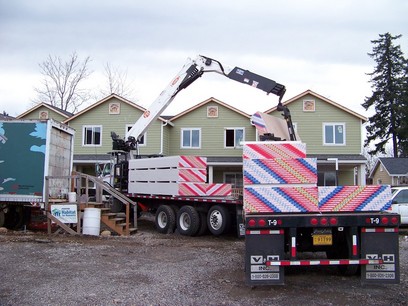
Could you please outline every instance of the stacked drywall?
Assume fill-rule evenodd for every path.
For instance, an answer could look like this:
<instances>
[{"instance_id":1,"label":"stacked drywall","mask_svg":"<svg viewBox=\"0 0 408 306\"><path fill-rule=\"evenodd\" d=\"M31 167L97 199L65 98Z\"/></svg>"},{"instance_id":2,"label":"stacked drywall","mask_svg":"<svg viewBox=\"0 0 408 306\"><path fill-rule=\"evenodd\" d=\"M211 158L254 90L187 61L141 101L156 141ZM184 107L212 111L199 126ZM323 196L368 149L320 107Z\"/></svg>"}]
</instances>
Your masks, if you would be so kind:
<instances>
[{"instance_id":1,"label":"stacked drywall","mask_svg":"<svg viewBox=\"0 0 408 306\"><path fill-rule=\"evenodd\" d=\"M254 142L244 144L243 151L244 197L244 211L248 213L327 212L340 211L344 212L359 211L378 211L387 210L391 207L389 186L339 186L317 187L317 159L306 157L306 144L295 141L293 142Z\"/></svg>"},{"instance_id":2,"label":"stacked drywall","mask_svg":"<svg viewBox=\"0 0 408 306\"><path fill-rule=\"evenodd\" d=\"M227 196L231 195L231 184L210 184L206 183L207 177L207 165L206 158L193 156L170 156L168 157L163 157L147 159L137 159L129 161L129 193L181 196Z\"/></svg>"}]
</instances>

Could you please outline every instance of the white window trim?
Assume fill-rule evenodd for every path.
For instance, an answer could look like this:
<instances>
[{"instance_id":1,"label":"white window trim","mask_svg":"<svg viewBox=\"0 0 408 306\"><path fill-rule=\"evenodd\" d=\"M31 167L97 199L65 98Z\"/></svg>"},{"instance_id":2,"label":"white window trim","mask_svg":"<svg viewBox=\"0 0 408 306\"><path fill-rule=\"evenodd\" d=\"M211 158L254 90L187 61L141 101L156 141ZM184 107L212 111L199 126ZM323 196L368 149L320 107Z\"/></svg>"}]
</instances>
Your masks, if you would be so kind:
<instances>
[{"instance_id":1,"label":"white window trim","mask_svg":"<svg viewBox=\"0 0 408 306\"><path fill-rule=\"evenodd\" d=\"M323 125L322 130L323 128L323 146L345 146L346 144L346 123L344 122L324 122ZM339 144L333 143L326 143L326 131L325 127L328 126L333 126L336 125L342 125L343 127L343 143ZM333 138L334 142L336 140ZM332 136L334 137L334 135Z\"/></svg>"},{"instance_id":2,"label":"white window trim","mask_svg":"<svg viewBox=\"0 0 408 306\"><path fill-rule=\"evenodd\" d=\"M242 148L243 146L239 144L235 144L235 131L238 130L238 129L243 131L243 137L242 142L246 141L245 140L245 127L225 127L224 130L224 149L231 149ZM226 134L227 130L234 130L234 146L232 147L227 147L226 142Z\"/></svg>"},{"instance_id":3,"label":"white window trim","mask_svg":"<svg viewBox=\"0 0 408 306\"><path fill-rule=\"evenodd\" d=\"M103 131L103 126L101 125L83 125L82 128L82 147L101 147L103 142L103 137L102 139ZM100 128L100 144L85 144L85 129L88 128Z\"/></svg>"},{"instance_id":4,"label":"white window trim","mask_svg":"<svg viewBox=\"0 0 408 306\"><path fill-rule=\"evenodd\" d=\"M142 144L137 145L140 147L146 147L147 145L147 132L145 132L143 136L144 138L144 143ZM128 134L126 133L134 126L131 124L127 124L129 125L126 125L125 133L124 135Z\"/></svg>"},{"instance_id":5,"label":"white window trim","mask_svg":"<svg viewBox=\"0 0 408 306\"><path fill-rule=\"evenodd\" d=\"M180 133L180 148L183 149L201 149L202 137L202 135L201 128L181 128ZM190 146L189 147L183 146L183 132L186 131L194 131L197 130L199 131L199 143L198 147L194 147Z\"/></svg>"}]
</instances>

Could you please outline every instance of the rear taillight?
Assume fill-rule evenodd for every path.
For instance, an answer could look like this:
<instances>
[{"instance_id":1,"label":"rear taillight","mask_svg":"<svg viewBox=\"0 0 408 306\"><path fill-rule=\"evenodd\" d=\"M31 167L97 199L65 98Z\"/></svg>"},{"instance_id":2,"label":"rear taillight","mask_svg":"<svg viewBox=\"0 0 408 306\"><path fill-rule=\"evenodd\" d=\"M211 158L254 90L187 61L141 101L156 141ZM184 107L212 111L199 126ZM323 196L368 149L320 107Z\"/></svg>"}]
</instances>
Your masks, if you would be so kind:
<instances>
[{"instance_id":1,"label":"rear taillight","mask_svg":"<svg viewBox=\"0 0 408 306\"><path fill-rule=\"evenodd\" d=\"M261 219L258 221L258 225L261 227L265 227L266 223L267 222L263 219Z\"/></svg>"},{"instance_id":2,"label":"rear taillight","mask_svg":"<svg viewBox=\"0 0 408 306\"><path fill-rule=\"evenodd\" d=\"M338 221L335 217L331 217L333 218L330 218L330 225L337 225Z\"/></svg>"},{"instance_id":3,"label":"rear taillight","mask_svg":"<svg viewBox=\"0 0 408 306\"><path fill-rule=\"evenodd\" d=\"M316 225L319 223L317 218L313 218L310 220L310 224L315 226Z\"/></svg>"},{"instance_id":4,"label":"rear taillight","mask_svg":"<svg viewBox=\"0 0 408 306\"><path fill-rule=\"evenodd\" d=\"M398 217L392 217L391 219L391 223L395 225L398 224Z\"/></svg>"},{"instance_id":5,"label":"rear taillight","mask_svg":"<svg viewBox=\"0 0 408 306\"><path fill-rule=\"evenodd\" d=\"M250 227L254 228L258 227L262 228L269 227L273 227L282 225L282 223L283 223L281 219L277 219L271 220L262 218L254 219L253 220L252 218L247 221L247 226Z\"/></svg>"},{"instance_id":6,"label":"rear taillight","mask_svg":"<svg viewBox=\"0 0 408 306\"><path fill-rule=\"evenodd\" d=\"M321 225L322 226L327 226L329 225L334 226L338 224L338 222L337 218L333 217L332 216L329 220L327 217L314 217L310 219L310 224L313 226Z\"/></svg>"},{"instance_id":7,"label":"rear taillight","mask_svg":"<svg viewBox=\"0 0 408 306\"><path fill-rule=\"evenodd\" d=\"M256 223L255 219L250 219L248 222L248 226L250 227L254 227L256 224Z\"/></svg>"},{"instance_id":8,"label":"rear taillight","mask_svg":"<svg viewBox=\"0 0 408 306\"><path fill-rule=\"evenodd\" d=\"M321 225L326 226L328 223L328 219L326 218L321 218L320 223Z\"/></svg>"}]
</instances>

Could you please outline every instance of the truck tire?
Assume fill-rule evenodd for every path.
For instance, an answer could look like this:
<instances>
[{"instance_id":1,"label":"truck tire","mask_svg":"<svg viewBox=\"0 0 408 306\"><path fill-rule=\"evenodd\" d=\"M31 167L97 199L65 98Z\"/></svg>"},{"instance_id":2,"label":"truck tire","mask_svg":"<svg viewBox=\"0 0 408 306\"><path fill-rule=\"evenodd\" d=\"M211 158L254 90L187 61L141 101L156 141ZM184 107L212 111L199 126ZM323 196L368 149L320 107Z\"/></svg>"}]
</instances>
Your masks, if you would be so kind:
<instances>
[{"instance_id":1,"label":"truck tire","mask_svg":"<svg viewBox=\"0 0 408 306\"><path fill-rule=\"evenodd\" d=\"M4 227L15 230L19 229L23 226L24 222L24 211L23 207L19 206L9 206L8 212L5 215Z\"/></svg>"},{"instance_id":2,"label":"truck tire","mask_svg":"<svg viewBox=\"0 0 408 306\"><path fill-rule=\"evenodd\" d=\"M326 250L326 255L328 259L344 259L351 258L352 248L352 243L350 235L338 235L340 236L334 237L334 241L336 246ZM337 268L340 274L344 276L352 276L358 274L360 269L360 265L338 265Z\"/></svg>"},{"instance_id":3,"label":"truck tire","mask_svg":"<svg viewBox=\"0 0 408 306\"><path fill-rule=\"evenodd\" d=\"M176 218L174 210L169 206L167 205L160 205L156 212L155 219L155 225L156 229L159 233L168 234L173 233L176 225Z\"/></svg>"},{"instance_id":4,"label":"truck tire","mask_svg":"<svg viewBox=\"0 0 408 306\"><path fill-rule=\"evenodd\" d=\"M200 217L200 227L198 231L197 236L201 236L206 234L208 230L207 219L207 214L205 212L201 212L199 213Z\"/></svg>"},{"instance_id":5,"label":"truck tire","mask_svg":"<svg viewBox=\"0 0 408 306\"><path fill-rule=\"evenodd\" d=\"M177 227L180 234L187 236L194 236L198 233L200 226L200 216L196 209L194 207L190 206L184 206L182 207L181 207L177 214Z\"/></svg>"},{"instance_id":6,"label":"truck tire","mask_svg":"<svg viewBox=\"0 0 408 306\"><path fill-rule=\"evenodd\" d=\"M216 206L211 207L207 215L207 222L208 228L213 235L218 236L228 231L230 227L231 219L230 213L226 207L218 205L214 205Z\"/></svg>"}]
</instances>

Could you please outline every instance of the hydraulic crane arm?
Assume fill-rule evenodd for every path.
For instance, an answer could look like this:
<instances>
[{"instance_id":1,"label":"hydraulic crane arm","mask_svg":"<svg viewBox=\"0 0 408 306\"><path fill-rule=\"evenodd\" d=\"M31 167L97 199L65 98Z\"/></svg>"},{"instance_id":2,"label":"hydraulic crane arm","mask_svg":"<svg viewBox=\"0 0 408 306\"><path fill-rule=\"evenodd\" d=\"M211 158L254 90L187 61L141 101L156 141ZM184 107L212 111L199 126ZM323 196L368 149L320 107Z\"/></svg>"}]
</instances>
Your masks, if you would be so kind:
<instances>
[{"instance_id":1,"label":"hydraulic crane arm","mask_svg":"<svg viewBox=\"0 0 408 306\"><path fill-rule=\"evenodd\" d=\"M137 140L144 134L152 122L156 120L182 89L186 88L206 72L214 72L225 76L233 80L246 84L264 91L268 94L272 93L279 96L279 106L286 90L284 85L279 84L274 81L241 68L237 67L232 68L225 67L218 61L205 56L200 55L193 59L188 59L181 70L162 92L159 96L143 114L127 133L125 139L127 139L126 145L132 149L136 147ZM114 142L119 140L116 134L112 131L112 137Z\"/></svg>"}]
</instances>

